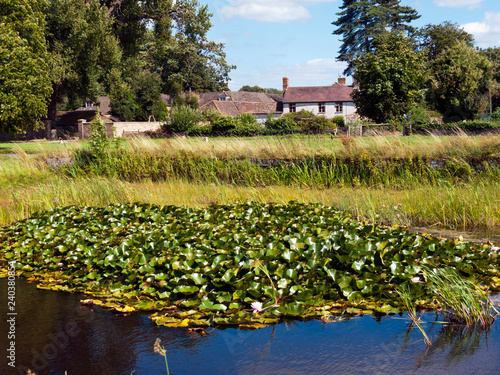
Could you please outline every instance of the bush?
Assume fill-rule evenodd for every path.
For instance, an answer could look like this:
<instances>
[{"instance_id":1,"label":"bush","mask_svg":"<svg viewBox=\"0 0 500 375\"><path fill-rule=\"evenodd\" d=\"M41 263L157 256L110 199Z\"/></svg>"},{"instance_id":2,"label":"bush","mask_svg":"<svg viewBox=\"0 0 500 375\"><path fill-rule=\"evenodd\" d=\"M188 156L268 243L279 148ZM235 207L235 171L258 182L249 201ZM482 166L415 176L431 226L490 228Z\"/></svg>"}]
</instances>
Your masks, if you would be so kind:
<instances>
[{"instance_id":1,"label":"bush","mask_svg":"<svg viewBox=\"0 0 500 375\"><path fill-rule=\"evenodd\" d=\"M255 118L252 114L248 113L244 113L239 115L234 119L237 121L238 125L245 126L254 126L258 123L257 122Z\"/></svg>"},{"instance_id":2,"label":"bush","mask_svg":"<svg viewBox=\"0 0 500 375\"><path fill-rule=\"evenodd\" d=\"M95 119L91 122L90 129L90 134L89 141L90 151L93 157L97 159L101 159L104 157L110 146L106 131L106 127L104 122L101 118L99 111L96 111Z\"/></svg>"},{"instance_id":3,"label":"bush","mask_svg":"<svg viewBox=\"0 0 500 375\"><path fill-rule=\"evenodd\" d=\"M282 116L277 119L268 118L265 123L266 127L269 129L271 134L289 134L294 133L299 131L300 129L295 121L288 116Z\"/></svg>"},{"instance_id":4,"label":"bush","mask_svg":"<svg viewBox=\"0 0 500 375\"><path fill-rule=\"evenodd\" d=\"M193 109L188 106L182 106L178 107L173 107L169 114L169 118L166 124L163 125L162 128L167 131L174 132L187 132L192 128L200 121L201 117L198 111Z\"/></svg>"},{"instance_id":5,"label":"bush","mask_svg":"<svg viewBox=\"0 0 500 375\"><path fill-rule=\"evenodd\" d=\"M221 113L215 110L205 110L201 112L202 120L210 122L210 124L213 124L215 121L221 117L222 117Z\"/></svg>"},{"instance_id":6,"label":"bush","mask_svg":"<svg viewBox=\"0 0 500 375\"><path fill-rule=\"evenodd\" d=\"M283 117L285 117L289 118L295 122L298 122L306 120L310 120L314 118L315 116L312 112L308 111L307 111L303 109L304 110L302 110L298 112L290 112L283 115Z\"/></svg>"},{"instance_id":7,"label":"bush","mask_svg":"<svg viewBox=\"0 0 500 375\"><path fill-rule=\"evenodd\" d=\"M210 124L205 124L200 126L196 126L190 129L186 132L186 135L193 136L207 136L212 135L212 125Z\"/></svg>"},{"instance_id":8,"label":"bush","mask_svg":"<svg viewBox=\"0 0 500 375\"><path fill-rule=\"evenodd\" d=\"M339 115L335 116L331 120L333 124L337 126L335 127L345 127L345 120L343 116Z\"/></svg>"},{"instance_id":9,"label":"bush","mask_svg":"<svg viewBox=\"0 0 500 375\"><path fill-rule=\"evenodd\" d=\"M315 116L313 119L308 119L301 122L301 128L303 132L310 133L317 133L324 129L333 127L333 123L327 119L323 117L319 116Z\"/></svg>"},{"instance_id":10,"label":"bush","mask_svg":"<svg viewBox=\"0 0 500 375\"><path fill-rule=\"evenodd\" d=\"M236 129L236 122L234 118L230 116L221 116L217 120L216 119L212 125L212 133L216 135L229 135L232 130Z\"/></svg>"}]
</instances>

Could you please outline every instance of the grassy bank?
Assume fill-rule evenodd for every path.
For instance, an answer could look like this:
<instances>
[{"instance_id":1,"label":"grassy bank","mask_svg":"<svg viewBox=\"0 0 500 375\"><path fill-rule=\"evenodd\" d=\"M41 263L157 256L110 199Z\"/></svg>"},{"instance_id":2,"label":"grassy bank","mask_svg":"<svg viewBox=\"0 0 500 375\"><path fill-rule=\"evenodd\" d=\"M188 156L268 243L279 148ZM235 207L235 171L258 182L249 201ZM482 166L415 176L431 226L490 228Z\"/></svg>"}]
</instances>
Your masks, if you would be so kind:
<instances>
[{"instance_id":1,"label":"grassy bank","mask_svg":"<svg viewBox=\"0 0 500 375\"><path fill-rule=\"evenodd\" d=\"M33 212L59 206L76 205L102 206L111 203L143 202L164 205L171 204L192 207L204 207L214 203L230 203L250 201L284 203L290 201L322 203L349 212L355 217L381 223L426 226L445 226L460 229L479 226L488 227L500 226L500 184L496 175L472 175L458 171L454 178L439 178L432 183L422 181L419 174L411 179L405 176L399 177L400 184L381 176L369 183L353 182L352 176L345 176L344 180L326 184L321 182L322 174L310 169L297 169L302 175L292 176L290 170L286 173L282 169L281 183L270 181L259 182L253 174L243 178L243 183L218 178L210 180L182 175L156 182L149 176L126 180L112 176L77 174L73 177L56 173L44 165L43 159L49 157L66 157L83 146L79 143L71 144L51 144L50 149L45 149L43 144L37 144L40 159L27 157L21 148L16 150L22 158L16 159L0 157L0 226L31 216ZM210 139L208 143L201 139L141 140L127 142L122 145L128 156L137 155L122 165L130 168L130 160L137 161L145 155L152 157L176 157L183 152L191 152L215 163L227 157L235 159L254 158L291 159L305 157L349 158L372 163L383 158L457 158L494 158L500 156L500 137L441 137L427 136L359 138L348 140L322 136L312 137L303 136L283 138L236 139ZM209 170L196 165L189 169L210 176ZM27 148L26 143L18 147ZM263 169L255 167L254 172Z\"/></svg>"}]
</instances>

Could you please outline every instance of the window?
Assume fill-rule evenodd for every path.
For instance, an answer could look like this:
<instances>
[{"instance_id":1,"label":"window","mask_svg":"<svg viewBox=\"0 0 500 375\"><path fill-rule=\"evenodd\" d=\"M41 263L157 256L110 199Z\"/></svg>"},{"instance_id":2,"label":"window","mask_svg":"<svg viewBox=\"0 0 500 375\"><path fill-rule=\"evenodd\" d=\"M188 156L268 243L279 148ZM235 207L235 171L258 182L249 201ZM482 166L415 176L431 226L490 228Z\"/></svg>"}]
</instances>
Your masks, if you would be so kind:
<instances>
[{"instance_id":1,"label":"window","mask_svg":"<svg viewBox=\"0 0 500 375\"><path fill-rule=\"evenodd\" d=\"M337 102L336 101L335 106L336 113L342 113L343 111L343 102Z\"/></svg>"},{"instance_id":2,"label":"window","mask_svg":"<svg viewBox=\"0 0 500 375\"><path fill-rule=\"evenodd\" d=\"M294 103L290 103L289 106L289 112L296 112L296 104Z\"/></svg>"},{"instance_id":3,"label":"window","mask_svg":"<svg viewBox=\"0 0 500 375\"><path fill-rule=\"evenodd\" d=\"M325 103L318 103L318 113L324 113L326 112Z\"/></svg>"},{"instance_id":4,"label":"window","mask_svg":"<svg viewBox=\"0 0 500 375\"><path fill-rule=\"evenodd\" d=\"M227 101L227 97L225 96L219 96L219 101Z\"/></svg>"}]
</instances>

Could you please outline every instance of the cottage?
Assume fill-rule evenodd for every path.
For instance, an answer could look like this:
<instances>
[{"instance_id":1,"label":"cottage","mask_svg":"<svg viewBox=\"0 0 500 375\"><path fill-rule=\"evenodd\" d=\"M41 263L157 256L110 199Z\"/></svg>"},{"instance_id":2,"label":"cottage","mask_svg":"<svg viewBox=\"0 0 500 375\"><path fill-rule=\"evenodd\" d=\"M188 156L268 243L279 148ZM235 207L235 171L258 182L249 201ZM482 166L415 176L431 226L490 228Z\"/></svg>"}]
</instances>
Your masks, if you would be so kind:
<instances>
[{"instance_id":1,"label":"cottage","mask_svg":"<svg viewBox=\"0 0 500 375\"><path fill-rule=\"evenodd\" d=\"M273 94L238 91L224 91L220 92L203 93L199 94L199 104L201 110L213 110L218 112L225 116L231 116L235 117L241 114L248 113L253 115L258 122L264 122L268 116L279 117L282 113L282 96Z\"/></svg>"},{"instance_id":2,"label":"cottage","mask_svg":"<svg viewBox=\"0 0 500 375\"><path fill-rule=\"evenodd\" d=\"M303 110L309 111L317 115L321 115L330 118L341 115L347 120L351 119L356 116L356 109L351 94L353 90L353 86L346 85L346 78L342 77L336 82L330 86L300 87L289 87L289 77L283 77L283 113L296 112Z\"/></svg>"}]
</instances>

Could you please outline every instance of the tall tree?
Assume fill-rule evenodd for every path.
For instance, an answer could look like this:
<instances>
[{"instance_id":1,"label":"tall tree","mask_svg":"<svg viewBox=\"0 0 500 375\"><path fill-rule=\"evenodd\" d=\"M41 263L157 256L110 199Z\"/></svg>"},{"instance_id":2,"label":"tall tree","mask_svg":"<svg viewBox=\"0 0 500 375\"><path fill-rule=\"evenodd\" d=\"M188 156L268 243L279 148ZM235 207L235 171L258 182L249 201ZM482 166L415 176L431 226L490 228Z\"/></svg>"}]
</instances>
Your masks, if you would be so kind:
<instances>
[{"instance_id":1,"label":"tall tree","mask_svg":"<svg viewBox=\"0 0 500 375\"><path fill-rule=\"evenodd\" d=\"M354 79L358 82L359 88L353 91L353 97L358 113L377 122L384 122L392 119L396 119L408 113L414 107L421 97L420 90L424 79L423 74L425 66L422 53L415 52L413 42L399 31L381 33L375 40L375 52L365 54L354 61L355 74Z\"/></svg>"},{"instance_id":2,"label":"tall tree","mask_svg":"<svg viewBox=\"0 0 500 375\"><path fill-rule=\"evenodd\" d=\"M496 47L492 48L491 47L480 51L480 53L488 59L492 64L493 72L492 79L492 83L488 91L488 110L495 111L500 105L500 47Z\"/></svg>"},{"instance_id":3,"label":"tall tree","mask_svg":"<svg viewBox=\"0 0 500 375\"><path fill-rule=\"evenodd\" d=\"M430 69L431 73L429 94L432 102L448 121L457 121L472 118L474 114L478 112L481 98L489 89L492 83L493 65L487 58L463 41L459 41L446 49L435 58L430 64Z\"/></svg>"},{"instance_id":4,"label":"tall tree","mask_svg":"<svg viewBox=\"0 0 500 375\"><path fill-rule=\"evenodd\" d=\"M53 85L53 93L49 107L49 119L55 120L57 102L64 96L68 98L70 108L80 107L86 98L95 101L99 95L103 95L109 92L111 81L118 76L121 69L121 50L117 39L113 34L113 22L108 13L108 9L97 1L75 0L49 0L49 5L45 10L48 28L47 39L50 51L53 57L52 75Z\"/></svg>"},{"instance_id":5,"label":"tall tree","mask_svg":"<svg viewBox=\"0 0 500 375\"><path fill-rule=\"evenodd\" d=\"M474 40L473 36L465 31L457 24L446 21L437 25L429 24L418 31L417 38L420 50L424 50L428 60L431 61L436 58L445 50L460 40L470 47L474 47Z\"/></svg>"},{"instance_id":6,"label":"tall tree","mask_svg":"<svg viewBox=\"0 0 500 375\"><path fill-rule=\"evenodd\" d=\"M46 114L47 110L46 102L51 93L51 88L49 74L48 56L44 38L44 19L40 10L44 2L36 0L0 0L0 57L0 130L15 133L21 132L30 127L35 128L40 126L40 118Z\"/></svg>"},{"instance_id":7,"label":"tall tree","mask_svg":"<svg viewBox=\"0 0 500 375\"><path fill-rule=\"evenodd\" d=\"M397 30L403 32L412 32L415 30L408 24L412 21L420 17L415 10L409 7L400 5L400 0L344 0L343 4L340 8L341 12L337 13L338 19L331 24L338 26L333 34L342 36L338 59L349 63L343 74L350 75L353 71L351 62L362 54L374 51L374 41L379 34L386 31Z\"/></svg>"}]
</instances>

